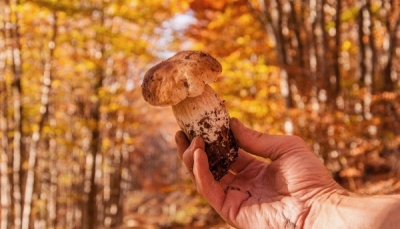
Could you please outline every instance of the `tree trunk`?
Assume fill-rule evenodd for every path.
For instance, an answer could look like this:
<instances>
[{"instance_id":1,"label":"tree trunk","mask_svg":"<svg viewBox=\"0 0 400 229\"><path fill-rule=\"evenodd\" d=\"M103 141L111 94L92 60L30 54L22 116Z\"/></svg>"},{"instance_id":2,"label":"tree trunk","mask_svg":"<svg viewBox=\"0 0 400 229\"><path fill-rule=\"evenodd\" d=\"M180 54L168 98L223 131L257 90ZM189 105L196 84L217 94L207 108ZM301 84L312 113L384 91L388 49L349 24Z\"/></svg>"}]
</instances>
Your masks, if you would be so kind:
<instances>
[{"instance_id":1,"label":"tree trunk","mask_svg":"<svg viewBox=\"0 0 400 229\"><path fill-rule=\"evenodd\" d=\"M386 26L387 34L386 38L388 43L387 54L387 60L386 64L383 69L384 81L383 91L393 91L395 88L395 82L393 82L392 78L393 64L394 58L396 54L396 48L398 45L397 31L400 31L400 17L398 16L396 21L392 26L391 18L395 18L394 15L398 13L399 6L396 7L392 0L388 3L384 4L386 13Z\"/></svg>"},{"instance_id":2,"label":"tree trunk","mask_svg":"<svg viewBox=\"0 0 400 229\"><path fill-rule=\"evenodd\" d=\"M89 119L94 123L91 133L92 137L90 144L90 155L92 159L92 163L90 169L90 174L89 183L90 189L88 195L86 206L86 210L84 220L84 228L93 229L97 228L98 222L98 210L99 206L96 199L99 191L96 176L100 172L101 168L99 165L101 165L100 161L102 158L101 151L100 118L100 108L101 102L100 91L103 87L103 82L105 73L103 65L106 65L105 56L105 46L102 35L97 38L100 39L99 43L101 56L98 61L98 65L95 74L96 78L96 82L93 88L95 93L94 97L97 99L91 104L90 111L90 115ZM101 12L100 19L100 26L105 26L105 21L104 14L105 13Z\"/></svg>"},{"instance_id":3,"label":"tree trunk","mask_svg":"<svg viewBox=\"0 0 400 229\"><path fill-rule=\"evenodd\" d=\"M0 208L1 216L0 229L5 229L9 228L9 223L11 216L11 189L9 179L8 165L9 161L8 154L9 149L8 134L8 123L7 121L8 117L7 113L8 107L8 93L7 84L4 76L6 71L7 52L6 51L5 42L0 42ZM6 41L5 21L2 21L1 20L0 29L2 32L0 35L0 40ZM3 15L3 20L5 14L4 10L7 6L2 2L0 4L0 8L1 10L0 15Z\"/></svg>"},{"instance_id":4,"label":"tree trunk","mask_svg":"<svg viewBox=\"0 0 400 229\"><path fill-rule=\"evenodd\" d=\"M12 196L11 200L12 214L15 228L21 228L21 215L22 211L21 204L22 202L21 195L24 173L21 166L24 162L24 158L22 124L22 120L23 108L21 104L23 94L21 84L22 69L21 56L21 50L19 26L19 14L13 10L19 5L19 1L17 0L13 3L8 0L6 0L3 11L4 13L4 22L9 25L4 29L5 39L5 44L7 51L7 58L11 64L12 76L13 76L11 88L12 103L13 109L13 118L12 116L13 125L9 127L12 131L13 135L13 150L10 163L12 163L12 183L11 188Z\"/></svg>"},{"instance_id":5,"label":"tree trunk","mask_svg":"<svg viewBox=\"0 0 400 229\"><path fill-rule=\"evenodd\" d=\"M48 122L49 100L49 96L51 91L52 73L52 65L54 54L54 50L56 46L57 30L57 15L58 14L54 13L52 23L53 23L52 32L53 33L50 41L48 45L49 49L49 54L47 58L44 63L43 82L41 98L40 114L40 118L37 130L33 132L29 149L28 168L25 188L24 201L23 211L22 218L22 228L29 228L30 224L31 211L32 203L32 198L34 193L35 173L37 161L38 145L42 135L42 130L46 122Z\"/></svg>"},{"instance_id":6,"label":"tree trunk","mask_svg":"<svg viewBox=\"0 0 400 229\"><path fill-rule=\"evenodd\" d=\"M1 213L0 218L2 219L0 223L0 229L7 229L9 223L11 204L11 191L8 173L8 149L9 151L8 142L8 138L7 109L7 92L4 74L5 58L0 58L0 64L1 68L0 69L0 206L1 204L0 211ZM5 50L1 46L0 50ZM5 55L0 55L0 57L5 57Z\"/></svg>"},{"instance_id":7,"label":"tree trunk","mask_svg":"<svg viewBox=\"0 0 400 229\"><path fill-rule=\"evenodd\" d=\"M341 89L341 79L340 66L340 62L341 40L341 23L340 19L342 8L342 0L337 0L336 3L336 10L335 29L336 33L335 35L335 39L334 60L334 73L335 83L334 92L333 92L335 100L339 96Z\"/></svg>"}]
</instances>

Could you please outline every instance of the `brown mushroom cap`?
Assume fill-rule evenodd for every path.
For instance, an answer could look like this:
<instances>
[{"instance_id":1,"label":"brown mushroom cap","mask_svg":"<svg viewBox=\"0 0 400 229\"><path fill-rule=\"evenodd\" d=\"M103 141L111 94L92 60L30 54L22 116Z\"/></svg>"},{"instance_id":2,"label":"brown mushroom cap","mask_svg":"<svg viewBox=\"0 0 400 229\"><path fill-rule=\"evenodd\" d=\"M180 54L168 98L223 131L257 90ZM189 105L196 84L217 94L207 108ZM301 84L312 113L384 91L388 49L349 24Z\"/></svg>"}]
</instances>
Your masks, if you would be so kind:
<instances>
[{"instance_id":1,"label":"brown mushroom cap","mask_svg":"<svg viewBox=\"0 0 400 229\"><path fill-rule=\"evenodd\" d=\"M142 85L142 93L145 100L151 104L157 106L171 106L176 104L188 97L194 97L203 93L204 89L204 85L215 81L222 71L222 67L218 61L210 55L200 51L180 51L172 57L154 66L147 71L144 77Z\"/></svg>"}]
</instances>

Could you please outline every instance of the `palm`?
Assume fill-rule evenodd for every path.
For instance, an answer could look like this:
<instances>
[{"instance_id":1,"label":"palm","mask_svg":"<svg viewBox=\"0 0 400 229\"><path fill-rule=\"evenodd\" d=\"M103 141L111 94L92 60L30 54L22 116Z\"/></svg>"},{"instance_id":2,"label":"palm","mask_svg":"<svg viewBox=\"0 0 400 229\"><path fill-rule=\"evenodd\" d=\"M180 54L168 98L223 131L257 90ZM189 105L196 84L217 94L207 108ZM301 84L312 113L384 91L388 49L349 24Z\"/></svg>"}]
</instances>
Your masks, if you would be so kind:
<instances>
[{"instance_id":1,"label":"palm","mask_svg":"<svg viewBox=\"0 0 400 229\"><path fill-rule=\"evenodd\" d=\"M260 227L264 228L268 226L279 228L288 224L296 225L299 220L307 211L307 201L315 195L341 189L330 177L328 172L313 154L299 154L291 153L294 156L282 157L270 163L263 162L248 154L242 151L237 162L232 166L235 174L229 174L222 179L219 183L224 190L225 200L220 209L216 209L225 219L233 225L240 227L261 219L263 222L256 222ZM258 217L260 209L260 205L263 206L261 214L265 217Z\"/></svg>"}]
</instances>

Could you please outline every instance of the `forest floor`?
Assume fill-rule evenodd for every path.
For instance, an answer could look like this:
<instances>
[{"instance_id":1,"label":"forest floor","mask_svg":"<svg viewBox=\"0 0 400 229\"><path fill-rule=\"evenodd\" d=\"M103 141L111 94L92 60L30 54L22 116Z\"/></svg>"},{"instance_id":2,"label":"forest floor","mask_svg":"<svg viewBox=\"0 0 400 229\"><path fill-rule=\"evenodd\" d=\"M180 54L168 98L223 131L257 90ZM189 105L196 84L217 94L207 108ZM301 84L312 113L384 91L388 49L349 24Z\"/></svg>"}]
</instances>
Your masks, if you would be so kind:
<instances>
[{"instance_id":1,"label":"forest floor","mask_svg":"<svg viewBox=\"0 0 400 229\"><path fill-rule=\"evenodd\" d=\"M135 191L129 194L124 204L125 206L124 228L144 228L148 229L169 228L198 228L221 229L232 228L226 224L201 196L200 197L192 187L173 187L168 191L149 191L141 190ZM358 187L354 192L361 194L400 194L400 178L396 177L390 177L391 174L381 174L370 177L362 183L358 183ZM344 182L343 186L347 188L348 182Z\"/></svg>"},{"instance_id":2,"label":"forest floor","mask_svg":"<svg viewBox=\"0 0 400 229\"><path fill-rule=\"evenodd\" d=\"M219 229L230 228L207 203L203 198L191 191L187 190L177 190L165 192L141 191L132 192L127 199L125 206L124 228L144 228L148 229L169 228L202 228Z\"/></svg>"}]
</instances>

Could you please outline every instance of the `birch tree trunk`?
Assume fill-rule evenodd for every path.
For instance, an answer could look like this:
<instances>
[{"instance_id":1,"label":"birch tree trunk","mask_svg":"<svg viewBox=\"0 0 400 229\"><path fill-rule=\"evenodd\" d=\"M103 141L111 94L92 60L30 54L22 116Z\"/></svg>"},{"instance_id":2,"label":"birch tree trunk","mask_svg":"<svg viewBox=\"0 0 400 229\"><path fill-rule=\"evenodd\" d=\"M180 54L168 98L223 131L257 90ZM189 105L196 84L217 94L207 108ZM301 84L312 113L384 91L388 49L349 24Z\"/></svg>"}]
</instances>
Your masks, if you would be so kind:
<instances>
[{"instance_id":1,"label":"birch tree trunk","mask_svg":"<svg viewBox=\"0 0 400 229\"><path fill-rule=\"evenodd\" d=\"M44 64L43 81L42 89L41 94L40 119L38 124L38 128L34 131L31 137L31 141L29 149L28 168L25 188L24 199L24 203L22 215L22 228L29 228L30 224L30 220L32 203L32 198L34 191L35 176L35 171L37 162L38 144L41 138L42 134L42 130L45 124L48 120L49 102L49 96L51 91L52 73L52 65L54 54L54 50L56 46L57 28L57 14L54 12L52 21L53 25L52 32L53 33L50 41L48 44L49 50L49 54Z\"/></svg>"},{"instance_id":2,"label":"birch tree trunk","mask_svg":"<svg viewBox=\"0 0 400 229\"><path fill-rule=\"evenodd\" d=\"M399 15L400 5L398 1L390 0L386 0L383 4L385 20L386 33L385 40L385 44L386 44L384 48L386 52L386 56L387 56L385 65L383 69L384 78L384 82L383 91L393 91L395 88L395 83L393 77L394 73L393 64L394 58L396 55L396 47L398 47L398 39L399 39L397 34L400 29L400 17ZM398 81L400 81L400 77L397 76Z\"/></svg>"},{"instance_id":3,"label":"birch tree trunk","mask_svg":"<svg viewBox=\"0 0 400 229\"><path fill-rule=\"evenodd\" d=\"M367 119L371 118L370 108L371 104L372 91L372 87L374 72L375 53L374 48L373 28L373 24L371 12L371 4L369 0L361 2L359 17L359 35L360 57L360 71L359 84L364 90L363 100L362 104L363 110L363 117Z\"/></svg>"},{"instance_id":4,"label":"birch tree trunk","mask_svg":"<svg viewBox=\"0 0 400 229\"><path fill-rule=\"evenodd\" d=\"M9 216L11 215L9 209L11 209L11 202L10 193L11 189L8 177L8 157L7 153L8 149L7 128L7 123L6 119L4 106L0 108L0 138L1 143L0 148L0 191L1 197L0 195L1 214L0 216L1 220L0 225L0 229L5 229L9 228ZM3 102L3 96L0 96L1 100L0 101ZM0 85L0 91L2 88ZM0 81L1 84L1 78Z\"/></svg>"},{"instance_id":5,"label":"birch tree trunk","mask_svg":"<svg viewBox=\"0 0 400 229\"><path fill-rule=\"evenodd\" d=\"M9 127L12 134L12 140L13 150L11 158L12 168L12 181L11 190L12 194L11 203L11 209L15 228L21 228L21 210L22 212L21 203L22 203L21 194L23 177L24 173L21 168L23 161L23 152L22 120L23 108L21 104L22 98L22 93L21 81L22 71L21 50L19 26L19 14L11 9L16 9L19 4L19 0L12 1L6 0L3 8L5 28L4 33L4 39L6 51L6 58L11 65L12 78L11 93L12 106L13 112L12 123Z\"/></svg>"},{"instance_id":6,"label":"birch tree trunk","mask_svg":"<svg viewBox=\"0 0 400 229\"><path fill-rule=\"evenodd\" d=\"M5 31L5 25L4 21L0 21L0 30L2 31L0 39L4 42L0 42L0 205L1 213L0 218L1 220L0 225L0 229L7 229L11 215L11 191L9 179L8 164L9 163L8 156L9 147L8 146L8 131L7 116L8 104L7 100L8 98L8 94L7 85L4 77L6 69L6 53L5 40L6 36ZM2 3L0 3L0 8L5 9L5 5ZM0 15L4 15L4 12L1 12Z\"/></svg>"},{"instance_id":7,"label":"birch tree trunk","mask_svg":"<svg viewBox=\"0 0 400 229\"><path fill-rule=\"evenodd\" d=\"M7 85L4 77L6 69L6 61L7 55L5 43L6 37L6 23L4 19L5 12L6 6L4 2L0 2L0 9L2 9L0 13L1 17L0 26L1 35L0 33L0 197L1 213L0 218L2 219L0 223L0 229L7 229L9 222L11 203L11 199L10 197L11 191L8 173L8 137L7 112L8 106L7 100L8 94Z\"/></svg>"},{"instance_id":8,"label":"birch tree trunk","mask_svg":"<svg viewBox=\"0 0 400 229\"><path fill-rule=\"evenodd\" d=\"M333 98L337 100L340 95L341 89L341 81L340 62L341 40L341 22L340 18L342 10L342 0L337 0L336 2L335 33L335 47L333 51L334 55L333 54L333 59L334 67L333 65L334 73L333 77L334 81L334 85ZM342 104L339 104L339 108L340 106Z\"/></svg>"}]
</instances>

